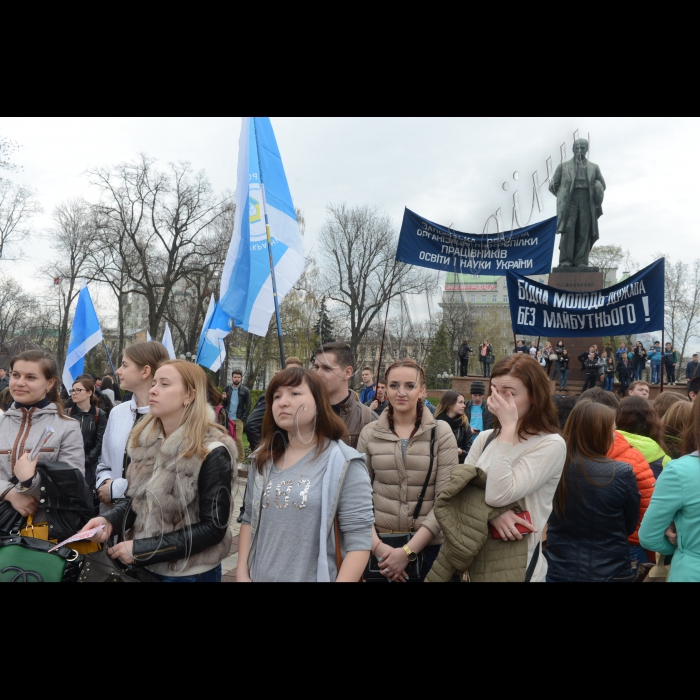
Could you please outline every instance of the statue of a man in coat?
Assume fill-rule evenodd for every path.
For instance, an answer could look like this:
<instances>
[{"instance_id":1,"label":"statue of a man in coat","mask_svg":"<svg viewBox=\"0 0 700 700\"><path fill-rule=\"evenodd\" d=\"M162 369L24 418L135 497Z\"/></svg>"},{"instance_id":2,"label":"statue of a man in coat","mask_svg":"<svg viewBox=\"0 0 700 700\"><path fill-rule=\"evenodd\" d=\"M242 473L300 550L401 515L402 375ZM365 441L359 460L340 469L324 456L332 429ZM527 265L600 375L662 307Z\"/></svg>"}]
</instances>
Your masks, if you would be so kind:
<instances>
[{"instance_id":1,"label":"statue of a man in coat","mask_svg":"<svg viewBox=\"0 0 700 700\"><path fill-rule=\"evenodd\" d=\"M560 267L588 267L591 249L599 239L598 219L603 215L602 205L606 188L606 184L598 165L588 161L587 157L589 145L587 139L578 139L574 145L574 159L558 166L549 190L557 197L558 228L557 233L562 236L560 247Z\"/></svg>"}]
</instances>

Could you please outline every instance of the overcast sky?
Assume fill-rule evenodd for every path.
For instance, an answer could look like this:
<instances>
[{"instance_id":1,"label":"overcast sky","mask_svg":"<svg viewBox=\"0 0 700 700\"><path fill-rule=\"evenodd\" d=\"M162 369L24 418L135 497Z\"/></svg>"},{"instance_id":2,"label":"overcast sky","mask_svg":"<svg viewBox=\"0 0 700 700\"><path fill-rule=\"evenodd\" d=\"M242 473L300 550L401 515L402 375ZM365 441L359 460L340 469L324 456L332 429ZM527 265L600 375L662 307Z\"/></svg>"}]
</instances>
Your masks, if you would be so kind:
<instances>
[{"instance_id":1,"label":"overcast sky","mask_svg":"<svg viewBox=\"0 0 700 700\"><path fill-rule=\"evenodd\" d=\"M545 160L551 156L556 167L563 142L570 158L574 130L591 137L591 160L599 164L608 186L601 225L601 244L615 243L629 249L640 263L648 264L657 250L688 261L700 257L700 241L693 216L700 180L699 118L584 117L272 117L294 200L307 218L306 250L313 256L327 203L377 204L395 221L398 230L405 206L434 221L467 232L481 233L486 219L500 206L509 229L512 192L519 187L525 217L530 213L532 173L538 169L541 182L546 178ZM215 189L235 191L240 117L0 117L0 135L19 141L23 147L14 159L25 169L9 178L37 188L46 214L36 220L37 229L48 227L51 210L62 200L76 196L93 197L84 174L88 168L124 162L143 152L163 162L190 161L196 169L206 170ZM41 246L29 245L26 249L30 262L17 266L0 262L0 269L22 276L26 285L33 276L34 264L45 258L35 252ZM554 217L556 199L543 189L547 209L532 220ZM510 192L503 191L503 182L510 182ZM521 175L518 183L512 179L515 171Z\"/></svg>"}]
</instances>

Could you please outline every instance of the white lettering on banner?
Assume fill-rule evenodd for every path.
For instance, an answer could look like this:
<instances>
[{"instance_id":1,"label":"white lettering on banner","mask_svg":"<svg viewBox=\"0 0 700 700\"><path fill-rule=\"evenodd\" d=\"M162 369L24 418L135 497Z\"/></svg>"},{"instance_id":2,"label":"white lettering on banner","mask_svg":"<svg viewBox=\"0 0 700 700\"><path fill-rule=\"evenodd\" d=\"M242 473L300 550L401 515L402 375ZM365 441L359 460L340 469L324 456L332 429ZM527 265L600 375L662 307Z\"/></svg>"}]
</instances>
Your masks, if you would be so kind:
<instances>
[{"instance_id":1,"label":"white lettering on banner","mask_svg":"<svg viewBox=\"0 0 700 700\"><path fill-rule=\"evenodd\" d=\"M609 306L636 296L645 295L646 291L643 280L636 283L628 285L625 287L609 294L607 305Z\"/></svg>"},{"instance_id":2,"label":"white lettering on banner","mask_svg":"<svg viewBox=\"0 0 700 700\"><path fill-rule=\"evenodd\" d=\"M536 310L533 308L519 307L518 320L518 326L534 326L536 322Z\"/></svg>"},{"instance_id":3,"label":"white lettering on banner","mask_svg":"<svg viewBox=\"0 0 700 700\"><path fill-rule=\"evenodd\" d=\"M419 260L427 262L437 264L450 267L451 262L451 258L442 255L426 253L425 251L422 251L419 256Z\"/></svg>"},{"instance_id":4,"label":"white lettering on banner","mask_svg":"<svg viewBox=\"0 0 700 700\"><path fill-rule=\"evenodd\" d=\"M522 301L528 301L536 304L549 305L549 293L545 290L540 289L533 285L527 283L526 281L518 280L518 298Z\"/></svg>"},{"instance_id":5,"label":"white lettering on banner","mask_svg":"<svg viewBox=\"0 0 700 700\"><path fill-rule=\"evenodd\" d=\"M575 294L564 292L559 293L555 292L554 299L554 308L563 308L571 310L579 309L590 310L595 310L604 306L606 297L602 294L597 292L591 293Z\"/></svg>"},{"instance_id":6,"label":"white lettering on banner","mask_svg":"<svg viewBox=\"0 0 700 700\"><path fill-rule=\"evenodd\" d=\"M584 315L544 311L544 327L554 329L590 330L603 329L626 325L634 325L637 321L636 310L633 303L611 310L609 314L604 312ZM521 308L521 314L525 310Z\"/></svg>"},{"instance_id":7,"label":"white lettering on banner","mask_svg":"<svg viewBox=\"0 0 700 700\"><path fill-rule=\"evenodd\" d=\"M492 270L492 263L490 262L470 260L460 260L460 268L468 268L474 270Z\"/></svg>"},{"instance_id":8,"label":"white lettering on banner","mask_svg":"<svg viewBox=\"0 0 700 700\"><path fill-rule=\"evenodd\" d=\"M533 260L510 261L507 262L497 261L497 269L501 270L518 269L530 269L534 267Z\"/></svg>"}]
</instances>

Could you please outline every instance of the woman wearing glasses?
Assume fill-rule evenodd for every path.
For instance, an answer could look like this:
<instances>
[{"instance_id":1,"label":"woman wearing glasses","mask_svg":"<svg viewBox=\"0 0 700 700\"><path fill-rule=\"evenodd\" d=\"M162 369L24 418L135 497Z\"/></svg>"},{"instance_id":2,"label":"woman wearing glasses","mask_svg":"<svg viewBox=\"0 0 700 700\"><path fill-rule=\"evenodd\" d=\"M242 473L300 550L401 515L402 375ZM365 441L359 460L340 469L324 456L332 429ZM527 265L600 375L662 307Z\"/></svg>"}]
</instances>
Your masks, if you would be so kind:
<instances>
[{"instance_id":1,"label":"woman wearing glasses","mask_svg":"<svg viewBox=\"0 0 700 700\"><path fill-rule=\"evenodd\" d=\"M74 407L69 410L68 414L80 423L85 453L85 479L93 496L95 504L96 514L99 510L99 500L96 493L96 469L102 449L102 445L108 419L106 412L99 409L97 405L98 401L95 395L95 384L87 378L82 378L73 385L71 393Z\"/></svg>"}]
</instances>

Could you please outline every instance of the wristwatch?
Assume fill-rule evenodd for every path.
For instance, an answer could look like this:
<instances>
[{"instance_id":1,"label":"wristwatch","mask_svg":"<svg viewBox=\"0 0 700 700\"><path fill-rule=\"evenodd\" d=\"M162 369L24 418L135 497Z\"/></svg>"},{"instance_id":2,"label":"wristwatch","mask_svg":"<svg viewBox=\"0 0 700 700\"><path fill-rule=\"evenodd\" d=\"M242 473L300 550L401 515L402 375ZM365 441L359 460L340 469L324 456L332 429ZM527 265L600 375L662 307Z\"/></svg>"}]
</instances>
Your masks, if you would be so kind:
<instances>
[{"instance_id":1,"label":"wristwatch","mask_svg":"<svg viewBox=\"0 0 700 700\"><path fill-rule=\"evenodd\" d=\"M417 561L417 554L415 554L407 545L403 547L403 548L408 558L409 563L413 563Z\"/></svg>"}]
</instances>

